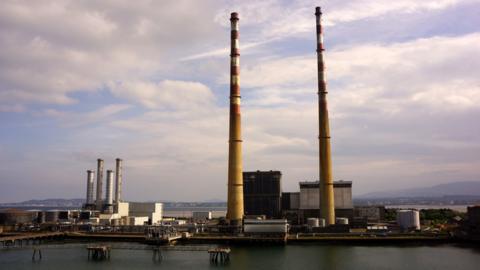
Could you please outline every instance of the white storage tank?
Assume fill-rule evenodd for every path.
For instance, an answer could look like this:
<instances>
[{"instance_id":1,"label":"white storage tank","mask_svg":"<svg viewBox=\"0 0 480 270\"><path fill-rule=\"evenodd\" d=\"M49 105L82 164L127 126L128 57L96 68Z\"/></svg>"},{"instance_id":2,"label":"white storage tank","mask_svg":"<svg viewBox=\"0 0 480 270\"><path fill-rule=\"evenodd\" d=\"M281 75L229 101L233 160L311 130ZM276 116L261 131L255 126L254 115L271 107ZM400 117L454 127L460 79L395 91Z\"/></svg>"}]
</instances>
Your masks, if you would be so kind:
<instances>
[{"instance_id":1,"label":"white storage tank","mask_svg":"<svg viewBox=\"0 0 480 270\"><path fill-rule=\"evenodd\" d=\"M419 230L420 228L420 220L419 211L417 210L398 210L397 213L397 223L403 231L404 230Z\"/></svg>"},{"instance_id":2,"label":"white storage tank","mask_svg":"<svg viewBox=\"0 0 480 270\"><path fill-rule=\"evenodd\" d=\"M341 217L337 217L339 218L336 218L336 224L339 225L348 225L349 223L349 222L348 218Z\"/></svg>"},{"instance_id":3,"label":"white storage tank","mask_svg":"<svg viewBox=\"0 0 480 270\"><path fill-rule=\"evenodd\" d=\"M309 218L308 217L307 222L308 227L319 227L319 219L317 218Z\"/></svg>"},{"instance_id":4,"label":"white storage tank","mask_svg":"<svg viewBox=\"0 0 480 270\"><path fill-rule=\"evenodd\" d=\"M326 222L324 218L320 218L319 221L319 227L325 228L324 227L326 226Z\"/></svg>"}]
</instances>

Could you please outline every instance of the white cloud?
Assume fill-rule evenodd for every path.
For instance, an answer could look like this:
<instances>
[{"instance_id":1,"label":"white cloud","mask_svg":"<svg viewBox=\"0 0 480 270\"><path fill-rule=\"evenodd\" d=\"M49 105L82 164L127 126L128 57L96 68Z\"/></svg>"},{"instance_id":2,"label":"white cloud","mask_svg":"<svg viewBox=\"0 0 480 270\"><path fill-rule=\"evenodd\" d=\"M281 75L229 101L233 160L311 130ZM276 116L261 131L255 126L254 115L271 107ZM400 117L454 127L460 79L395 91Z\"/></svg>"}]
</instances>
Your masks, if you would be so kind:
<instances>
[{"instance_id":1,"label":"white cloud","mask_svg":"<svg viewBox=\"0 0 480 270\"><path fill-rule=\"evenodd\" d=\"M72 94L81 91L97 91L110 81L118 81L127 78L134 80L143 80L173 67L178 55L189 51L189 42L193 39L200 41L209 41L214 34L211 30L214 24L203 18L213 12L210 1L194 8L187 8L191 3L187 1L164 1L160 2L140 1L121 1L98 3L63 1L51 1L30 3L4 0L0 5L0 48L0 103L18 106L41 103L68 105L78 101Z\"/></svg>"},{"instance_id":2,"label":"white cloud","mask_svg":"<svg viewBox=\"0 0 480 270\"><path fill-rule=\"evenodd\" d=\"M81 112L62 111L54 109L47 109L43 112L39 114L37 112L37 116L45 116L53 118L59 120L62 125L69 128L78 127L83 127L87 125L103 123L107 123L113 119L113 117L120 113L129 109L132 107L130 104L110 104L93 111L79 113Z\"/></svg>"},{"instance_id":3,"label":"white cloud","mask_svg":"<svg viewBox=\"0 0 480 270\"><path fill-rule=\"evenodd\" d=\"M142 105L150 109L163 109L186 110L196 110L213 106L214 96L210 89L203 84L196 82L166 80L158 83L145 82L139 81L129 81L117 83L111 83L110 86L112 93L117 96Z\"/></svg>"},{"instance_id":4,"label":"white cloud","mask_svg":"<svg viewBox=\"0 0 480 270\"><path fill-rule=\"evenodd\" d=\"M274 1L225 3L218 8L219 2L160 1L138 1L93 2L47 1L28 3L3 1L0 5L0 112L41 111L33 117L26 113L6 121L0 154L3 179L16 179L3 185L2 201L12 194L16 197L37 197L32 190L47 183L56 189L44 193L77 196L84 186L84 169L93 167L97 157L112 161L117 156L125 158L126 194L129 199L174 199L203 200L211 196L225 198L228 139L228 73L229 16L231 11L239 11L241 35L241 72L244 166L246 170L282 170L284 190L297 190L299 180L313 180L318 176L317 75L314 47L314 7L319 1L278 2ZM405 186L429 179L433 182L478 178L479 127L473 124L479 116L478 102L479 35L452 31L445 33L408 33L398 39L391 39L402 26L391 33L382 33L382 43L376 43L367 35L359 42L336 43L326 53L335 179L353 180L356 194L374 189L386 179ZM389 16L404 17L414 26L425 18L422 13L436 13L470 1L329 1L322 5L328 30L349 39L366 31L353 22L372 20L372 28L378 27L375 23L392 23ZM168 186L168 189L152 189L151 186ZM49 170L54 164L63 170ZM49 118L57 119L58 127ZM428 38L411 39L423 35Z\"/></svg>"}]
</instances>

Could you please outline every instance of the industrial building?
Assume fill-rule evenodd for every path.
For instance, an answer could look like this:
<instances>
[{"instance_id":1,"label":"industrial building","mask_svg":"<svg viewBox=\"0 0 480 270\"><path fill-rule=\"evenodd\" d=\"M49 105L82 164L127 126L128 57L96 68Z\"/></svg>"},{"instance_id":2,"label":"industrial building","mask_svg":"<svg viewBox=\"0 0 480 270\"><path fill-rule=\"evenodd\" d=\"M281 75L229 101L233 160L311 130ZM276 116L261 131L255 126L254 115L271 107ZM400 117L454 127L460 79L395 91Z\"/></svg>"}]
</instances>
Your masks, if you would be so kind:
<instances>
[{"instance_id":1,"label":"industrial building","mask_svg":"<svg viewBox=\"0 0 480 270\"><path fill-rule=\"evenodd\" d=\"M193 221L198 222L204 222L212 219L212 212L210 211L193 211L192 213L192 217Z\"/></svg>"},{"instance_id":2,"label":"industrial building","mask_svg":"<svg viewBox=\"0 0 480 270\"><path fill-rule=\"evenodd\" d=\"M477 239L480 239L480 206L471 206L467 208L467 213L466 228L468 233L470 237Z\"/></svg>"},{"instance_id":3,"label":"industrial building","mask_svg":"<svg viewBox=\"0 0 480 270\"><path fill-rule=\"evenodd\" d=\"M319 181L306 181L304 182L299 182L300 192L288 192L282 193L282 215L292 222L300 224L305 224L308 218L320 218L319 208L320 210L320 202ZM338 217L352 219L353 217L352 183L353 182L340 180L333 183L335 203L335 215ZM327 226L332 224L325 223Z\"/></svg>"},{"instance_id":4,"label":"industrial building","mask_svg":"<svg viewBox=\"0 0 480 270\"><path fill-rule=\"evenodd\" d=\"M87 171L86 203L83 208L88 211L88 219L86 218L87 214L85 213L82 220L94 224L98 223L105 225L131 225L158 224L161 222L163 213L163 204L155 202L126 202L122 201L123 163L123 159L117 158L115 161L115 171L111 170L106 170L106 176L105 199L103 199L103 175L104 163L103 159L97 159L97 187L95 200L93 199L94 189L94 185L93 181L95 172L92 169ZM58 215L58 210L51 213L47 212L46 217L49 215ZM58 217L52 216L49 220L58 220Z\"/></svg>"},{"instance_id":5,"label":"industrial building","mask_svg":"<svg viewBox=\"0 0 480 270\"><path fill-rule=\"evenodd\" d=\"M148 221L148 224L152 225L153 224L157 224L161 222L163 214L163 205L162 203L152 202L130 202L129 205L129 216L134 217L147 217Z\"/></svg>"},{"instance_id":6,"label":"industrial building","mask_svg":"<svg viewBox=\"0 0 480 270\"><path fill-rule=\"evenodd\" d=\"M319 205L320 201L319 185L319 181L314 181L310 182L299 182L300 189L299 202L299 217L301 220L305 220L310 217L319 217L318 209L320 209ZM335 200L334 202L335 216L349 218L349 219L353 218L352 181L340 181L335 181L333 184L334 196Z\"/></svg>"},{"instance_id":7,"label":"industrial building","mask_svg":"<svg viewBox=\"0 0 480 270\"><path fill-rule=\"evenodd\" d=\"M354 207L354 218L357 219L361 219L365 221L365 225L367 223L375 223L383 221L385 218L385 206L358 206Z\"/></svg>"},{"instance_id":8,"label":"industrial building","mask_svg":"<svg viewBox=\"0 0 480 270\"><path fill-rule=\"evenodd\" d=\"M280 171L255 171L251 172L243 172L244 192L244 210L246 216L264 215L268 218L277 218L281 216L281 177L282 175Z\"/></svg>"}]
</instances>

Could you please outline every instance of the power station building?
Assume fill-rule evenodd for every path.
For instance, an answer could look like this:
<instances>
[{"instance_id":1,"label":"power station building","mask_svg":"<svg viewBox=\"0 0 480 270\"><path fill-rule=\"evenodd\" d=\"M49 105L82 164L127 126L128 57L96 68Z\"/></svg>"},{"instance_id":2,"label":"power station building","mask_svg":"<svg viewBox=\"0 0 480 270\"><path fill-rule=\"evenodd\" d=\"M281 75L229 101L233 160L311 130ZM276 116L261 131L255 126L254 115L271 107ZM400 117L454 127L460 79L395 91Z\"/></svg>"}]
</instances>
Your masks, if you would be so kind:
<instances>
[{"instance_id":1,"label":"power station building","mask_svg":"<svg viewBox=\"0 0 480 270\"><path fill-rule=\"evenodd\" d=\"M308 218L319 218L320 201L321 201L319 189L319 181L306 181L304 182L299 182L300 192L288 192L282 193L282 215L292 222L302 224L306 223ZM333 186L333 190L335 201L334 209L336 217L343 218L353 219L353 214L352 185L351 181L342 181L334 181Z\"/></svg>"},{"instance_id":2,"label":"power station building","mask_svg":"<svg viewBox=\"0 0 480 270\"><path fill-rule=\"evenodd\" d=\"M83 208L86 210L96 210L89 213L89 221L94 224L115 225L142 225L146 224L153 225L161 223L163 213L163 204L155 202L123 202L122 197L123 165L123 160L118 157L115 161L115 171L111 170L106 170L106 182L105 189L102 191L103 183L103 177L104 163L103 159L97 159L97 187L95 200L93 199L94 195L94 179L95 171L91 170L87 170L87 186L86 203ZM105 196L102 195L105 191Z\"/></svg>"},{"instance_id":3,"label":"power station building","mask_svg":"<svg viewBox=\"0 0 480 270\"><path fill-rule=\"evenodd\" d=\"M268 218L277 218L281 216L281 177L282 175L280 171L254 171L252 172L243 172L244 194L244 211L246 216L259 215L264 215Z\"/></svg>"},{"instance_id":4,"label":"power station building","mask_svg":"<svg viewBox=\"0 0 480 270\"><path fill-rule=\"evenodd\" d=\"M318 210L320 207L319 202L321 201L319 189L319 181L309 181L299 183L300 188L299 203L299 207L300 211L299 216L301 220L305 220L308 218L319 217ZM345 217L351 219L353 218L352 181L334 181L333 185L334 201L334 209L336 217Z\"/></svg>"}]
</instances>

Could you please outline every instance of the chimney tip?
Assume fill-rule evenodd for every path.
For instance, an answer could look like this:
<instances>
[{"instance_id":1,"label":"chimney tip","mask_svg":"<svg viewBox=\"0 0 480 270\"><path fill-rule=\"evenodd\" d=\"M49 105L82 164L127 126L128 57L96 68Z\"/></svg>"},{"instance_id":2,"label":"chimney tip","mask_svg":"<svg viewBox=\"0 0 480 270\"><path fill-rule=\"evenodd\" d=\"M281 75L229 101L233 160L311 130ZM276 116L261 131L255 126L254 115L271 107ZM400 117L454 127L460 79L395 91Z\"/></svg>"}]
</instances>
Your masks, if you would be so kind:
<instances>
[{"instance_id":1,"label":"chimney tip","mask_svg":"<svg viewBox=\"0 0 480 270\"><path fill-rule=\"evenodd\" d=\"M232 11L230 20L239 20L239 17L237 12L233 12Z\"/></svg>"},{"instance_id":2,"label":"chimney tip","mask_svg":"<svg viewBox=\"0 0 480 270\"><path fill-rule=\"evenodd\" d=\"M316 7L315 11L316 9L315 15L317 15L317 16L322 14L321 9L320 7Z\"/></svg>"}]
</instances>

